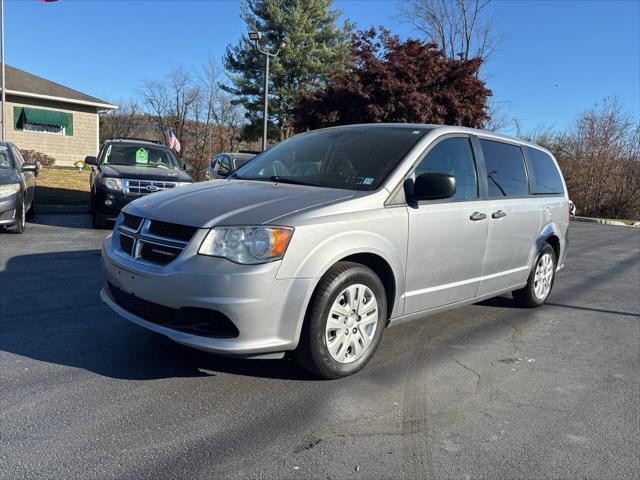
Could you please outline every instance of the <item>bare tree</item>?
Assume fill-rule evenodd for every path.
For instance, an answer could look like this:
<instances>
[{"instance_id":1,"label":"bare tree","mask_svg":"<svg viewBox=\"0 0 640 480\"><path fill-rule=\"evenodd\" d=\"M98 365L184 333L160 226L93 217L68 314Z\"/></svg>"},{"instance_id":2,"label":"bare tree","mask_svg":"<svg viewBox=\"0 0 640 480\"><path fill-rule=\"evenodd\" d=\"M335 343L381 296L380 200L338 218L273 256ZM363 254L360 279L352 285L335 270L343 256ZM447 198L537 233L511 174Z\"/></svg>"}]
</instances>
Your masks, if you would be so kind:
<instances>
[{"instance_id":1,"label":"bare tree","mask_svg":"<svg viewBox=\"0 0 640 480\"><path fill-rule=\"evenodd\" d=\"M167 142L167 129L172 128L182 147L180 155L183 162L192 164L194 168L193 178L202 179L213 154L224 149L233 150L238 147L243 123L243 118L240 109L222 89L220 85L220 71L214 59L209 59L201 71L192 73L182 66L176 66L164 80L144 80L141 94L147 111L152 117L160 136Z\"/></svg>"},{"instance_id":2,"label":"bare tree","mask_svg":"<svg viewBox=\"0 0 640 480\"><path fill-rule=\"evenodd\" d=\"M640 218L640 127L625 110L619 99L608 99L579 115L570 129L564 132L555 133L548 131L539 133L532 139L553 152L562 168L570 197L576 204L580 214L618 218Z\"/></svg>"},{"instance_id":3,"label":"bare tree","mask_svg":"<svg viewBox=\"0 0 640 480\"><path fill-rule=\"evenodd\" d=\"M504 34L497 32L494 18L489 13L487 7L492 0L406 0L401 7L401 15L405 22L411 25L429 41L435 43L440 46L448 57L457 59L461 58L466 59L478 57L484 61L494 52L497 47L505 38Z\"/></svg>"},{"instance_id":4,"label":"bare tree","mask_svg":"<svg viewBox=\"0 0 640 480\"><path fill-rule=\"evenodd\" d=\"M123 138L137 136L141 135L141 132L145 130L145 126L141 123L141 108L136 100L121 100L113 102L120 107L116 109L100 114L100 137L101 142L108 138Z\"/></svg>"}]
</instances>

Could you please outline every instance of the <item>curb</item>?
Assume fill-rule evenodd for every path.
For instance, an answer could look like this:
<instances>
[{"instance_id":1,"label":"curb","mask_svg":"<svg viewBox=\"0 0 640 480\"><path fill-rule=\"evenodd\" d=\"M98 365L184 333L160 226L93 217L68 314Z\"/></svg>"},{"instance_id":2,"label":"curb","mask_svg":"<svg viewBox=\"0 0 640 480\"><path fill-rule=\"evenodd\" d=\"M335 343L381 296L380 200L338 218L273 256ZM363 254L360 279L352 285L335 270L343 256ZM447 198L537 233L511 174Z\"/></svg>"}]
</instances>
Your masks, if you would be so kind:
<instances>
[{"instance_id":1,"label":"curb","mask_svg":"<svg viewBox=\"0 0 640 480\"><path fill-rule=\"evenodd\" d=\"M36 208L36 213L90 213L90 207L87 205L46 205L38 204Z\"/></svg>"},{"instance_id":2,"label":"curb","mask_svg":"<svg viewBox=\"0 0 640 480\"><path fill-rule=\"evenodd\" d=\"M619 220L604 219L588 217L579 217L577 216L572 218L572 221L576 221L580 222L601 224L606 225L619 226L633 228L640 228L640 222L636 222L634 225L629 225Z\"/></svg>"}]
</instances>

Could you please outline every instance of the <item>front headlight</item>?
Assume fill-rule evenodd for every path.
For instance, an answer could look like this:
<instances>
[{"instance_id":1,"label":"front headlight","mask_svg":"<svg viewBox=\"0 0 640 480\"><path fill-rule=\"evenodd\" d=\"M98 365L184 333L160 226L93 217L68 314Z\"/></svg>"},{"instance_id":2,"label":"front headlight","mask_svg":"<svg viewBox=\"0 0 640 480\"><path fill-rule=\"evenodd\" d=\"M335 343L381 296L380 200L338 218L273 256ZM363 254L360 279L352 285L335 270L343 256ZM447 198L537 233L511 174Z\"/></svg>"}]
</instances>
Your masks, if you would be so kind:
<instances>
[{"instance_id":1,"label":"front headlight","mask_svg":"<svg viewBox=\"0 0 640 480\"><path fill-rule=\"evenodd\" d=\"M177 182L177 187L181 187L188 186L193 184L193 182Z\"/></svg>"},{"instance_id":2,"label":"front headlight","mask_svg":"<svg viewBox=\"0 0 640 480\"><path fill-rule=\"evenodd\" d=\"M200 246L199 254L226 258L234 262L242 264L255 264L264 263L282 258L293 233L293 229L289 227L275 227L257 226L237 227L217 227L210 230Z\"/></svg>"},{"instance_id":3,"label":"front headlight","mask_svg":"<svg viewBox=\"0 0 640 480\"><path fill-rule=\"evenodd\" d=\"M123 189L122 184L122 180L119 178L107 177L101 177L101 183L108 189L116 191L122 191Z\"/></svg>"},{"instance_id":4,"label":"front headlight","mask_svg":"<svg viewBox=\"0 0 640 480\"><path fill-rule=\"evenodd\" d=\"M3 198L8 197L16 193L21 189L20 184L16 183L14 184L0 185L0 198Z\"/></svg>"}]
</instances>

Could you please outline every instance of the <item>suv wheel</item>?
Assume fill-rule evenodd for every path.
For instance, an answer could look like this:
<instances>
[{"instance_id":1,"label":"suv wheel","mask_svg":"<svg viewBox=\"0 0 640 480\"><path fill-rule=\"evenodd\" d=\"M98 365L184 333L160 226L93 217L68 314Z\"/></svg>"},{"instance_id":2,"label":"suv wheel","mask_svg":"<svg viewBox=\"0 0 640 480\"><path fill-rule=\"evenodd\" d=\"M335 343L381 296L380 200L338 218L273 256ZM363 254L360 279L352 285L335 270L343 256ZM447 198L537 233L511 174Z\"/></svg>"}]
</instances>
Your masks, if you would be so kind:
<instances>
[{"instance_id":1,"label":"suv wheel","mask_svg":"<svg viewBox=\"0 0 640 480\"><path fill-rule=\"evenodd\" d=\"M545 243L538 255L529 276L527 284L524 288L512 292L512 295L517 305L528 308L534 308L540 306L545 303L551 291L555 277L557 259L553 248L547 243Z\"/></svg>"},{"instance_id":2,"label":"suv wheel","mask_svg":"<svg viewBox=\"0 0 640 480\"><path fill-rule=\"evenodd\" d=\"M300 363L307 369L324 378L332 379L351 375L365 366L373 355L381 340L387 317L387 304L384 286L378 276L369 268L360 264L349 262L339 262L322 278L312 298L301 334L300 343L295 355Z\"/></svg>"},{"instance_id":3,"label":"suv wheel","mask_svg":"<svg viewBox=\"0 0 640 480\"><path fill-rule=\"evenodd\" d=\"M100 215L93 199L91 200L91 204L92 224L93 228L98 229L105 228L106 225L104 220Z\"/></svg>"}]
</instances>

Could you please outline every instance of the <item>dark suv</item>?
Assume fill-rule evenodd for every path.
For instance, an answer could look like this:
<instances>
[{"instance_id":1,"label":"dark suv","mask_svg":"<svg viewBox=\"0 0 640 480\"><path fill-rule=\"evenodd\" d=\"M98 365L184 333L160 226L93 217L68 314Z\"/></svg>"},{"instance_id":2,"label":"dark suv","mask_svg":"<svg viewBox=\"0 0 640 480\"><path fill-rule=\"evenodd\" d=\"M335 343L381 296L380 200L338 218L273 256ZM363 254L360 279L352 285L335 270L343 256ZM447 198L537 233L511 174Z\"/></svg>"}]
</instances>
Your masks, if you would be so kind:
<instances>
[{"instance_id":1,"label":"dark suv","mask_svg":"<svg viewBox=\"0 0 640 480\"><path fill-rule=\"evenodd\" d=\"M92 156L86 157L85 163L93 166L90 179L91 199L91 209L94 227L99 228L116 219L120 211L127 203L144 195L193 183L193 178L184 170L188 170L186 165L181 166L178 158L170 148L157 142L138 139L111 139L105 141L97 158Z\"/></svg>"}]
</instances>

